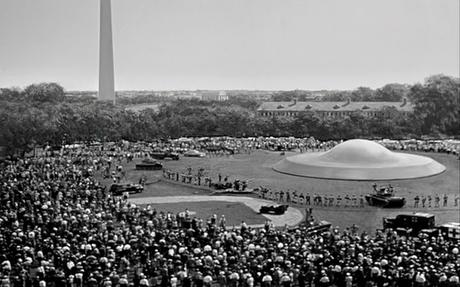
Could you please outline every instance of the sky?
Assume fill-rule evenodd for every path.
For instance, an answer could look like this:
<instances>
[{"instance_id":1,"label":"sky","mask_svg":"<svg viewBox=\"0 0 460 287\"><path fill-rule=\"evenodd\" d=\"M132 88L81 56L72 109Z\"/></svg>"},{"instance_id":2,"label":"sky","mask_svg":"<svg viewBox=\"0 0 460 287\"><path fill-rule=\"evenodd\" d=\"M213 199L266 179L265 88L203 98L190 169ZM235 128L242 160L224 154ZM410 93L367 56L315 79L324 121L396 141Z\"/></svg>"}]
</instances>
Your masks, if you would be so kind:
<instances>
[{"instance_id":1,"label":"sky","mask_svg":"<svg viewBox=\"0 0 460 287\"><path fill-rule=\"evenodd\" d=\"M314 90L327 89L331 90L352 89L362 86L377 88L389 83L420 83L428 76L441 73L459 77L460 0L212 0L112 0L112 16L116 90L184 90L207 89L221 90L232 89L289 90L297 89ZM57 82L67 90L98 90L99 0L0 0L0 87L23 87L31 83Z\"/></svg>"}]
</instances>

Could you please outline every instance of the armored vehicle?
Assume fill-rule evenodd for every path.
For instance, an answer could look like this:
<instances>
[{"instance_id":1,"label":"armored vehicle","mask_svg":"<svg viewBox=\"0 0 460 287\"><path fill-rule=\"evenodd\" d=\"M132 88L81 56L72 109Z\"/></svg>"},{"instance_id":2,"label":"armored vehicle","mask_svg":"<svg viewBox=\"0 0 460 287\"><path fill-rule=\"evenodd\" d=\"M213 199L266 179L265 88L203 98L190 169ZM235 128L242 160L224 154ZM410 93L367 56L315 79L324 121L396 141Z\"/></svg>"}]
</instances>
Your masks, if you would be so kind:
<instances>
[{"instance_id":1,"label":"armored vehicle","mask_svg":"<svg viewBox=\"0 0 460 287\"><path fill-rule=\"evenodd\" d=\"M373 206L377 206L387 208L400 208L404 206L406 202L405 198L395 196L393 187L391 185L378 187L375 183L373 186L375 192L365 195L365 198L369 205Z\"/></svg>"}]
</instances>

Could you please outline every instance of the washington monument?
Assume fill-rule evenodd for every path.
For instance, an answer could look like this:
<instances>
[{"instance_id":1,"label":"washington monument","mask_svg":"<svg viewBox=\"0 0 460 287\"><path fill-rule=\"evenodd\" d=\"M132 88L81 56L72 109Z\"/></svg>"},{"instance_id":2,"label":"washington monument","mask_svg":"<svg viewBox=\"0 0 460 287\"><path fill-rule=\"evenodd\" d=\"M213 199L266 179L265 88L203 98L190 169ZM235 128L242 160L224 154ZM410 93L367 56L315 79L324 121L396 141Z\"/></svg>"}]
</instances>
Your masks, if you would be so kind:
<instances>
[{"instance_id":1,"label":"washington monument","mask_svg":"<svg viewBox=\"0 0 460 287\"><path fill-rule=\"evenodd\" d=\"M114 78L113 49L112 34L111 11L111 0L100 0L100 26L99 67L99 86L98 99L101 101L110 101L115 103Z\"/></svg>"}]
</instances>

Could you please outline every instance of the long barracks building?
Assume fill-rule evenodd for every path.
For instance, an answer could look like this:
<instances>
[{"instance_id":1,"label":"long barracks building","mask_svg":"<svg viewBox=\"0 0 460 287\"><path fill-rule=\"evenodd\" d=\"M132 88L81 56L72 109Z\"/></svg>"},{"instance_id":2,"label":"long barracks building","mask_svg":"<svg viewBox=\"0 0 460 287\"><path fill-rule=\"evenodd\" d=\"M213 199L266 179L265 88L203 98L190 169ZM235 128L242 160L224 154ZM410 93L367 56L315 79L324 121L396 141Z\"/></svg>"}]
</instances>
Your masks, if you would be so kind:
<instances>
[{"instance_id":1,"label":"long barracks building","mask_svg":"<svg viewBox=\"0 0 460 287\"><path fill-rule=\"evenodd\" d=\"M308 111L313 112L321 118L343 118L352 114L352 113L359 112L365 116L373 117L376 116L391 116L388 108L392 108L397 111L406 114L413 112L413 105L404 99L402 102L353 102L349 100L345 102L330 102L314 101L302 102L298 101L286 102L264 102L257 110L257 115L263 117L271 117L275 116L282 117L294 117L299 113Z\"/></svg>"}]
</instances>

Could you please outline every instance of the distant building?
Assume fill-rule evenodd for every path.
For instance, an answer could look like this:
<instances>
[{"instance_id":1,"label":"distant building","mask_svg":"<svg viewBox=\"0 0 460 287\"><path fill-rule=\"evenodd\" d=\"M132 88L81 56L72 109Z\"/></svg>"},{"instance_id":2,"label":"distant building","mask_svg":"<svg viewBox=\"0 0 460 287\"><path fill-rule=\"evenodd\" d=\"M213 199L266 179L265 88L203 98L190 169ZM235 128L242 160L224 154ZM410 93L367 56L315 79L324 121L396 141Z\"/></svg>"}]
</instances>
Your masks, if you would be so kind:
<instances>
[{"instance_id":1,"label":"distant building","mask_svg":"<svg viewBox=\"0 0 460 287\"><path fill-rule=\"evenodd\" d=\"M322 118L332 118L339 119L350 115L355 112L359 112L365 116L390 116L387 108L393 108L397 111L407 114L413 112L413 105L404 99L403 102L353 102L349 100L345 102L333 102L311 101L306 101L300 102L296 101L290 102L265 102L257 109L257 115L263 117L271 117L275 116L288 117L293 117L302 112L308 111L313 112L318 116Z\"/></svg>"},{"instance_id":2,"label":"distant building","mask_svg":"<svg viewBox=\"0 0 460 287\"><path fill-rule=\"evenodd\" d=\"M226 92L224 91L217 92L215 91L206 91L201 94L201 99L205 101L227 101L229 98Z\"/></svg>"},{"instance_id":3,"label":"distant building","mask_svg":"<svg viewBox=\"0 0 460 287\"><path fill-rule=\"evenodd\" d=\"M177 94L173 96L172 97L172 98L177 99L201 99L201 97L197 95L195 94L197 93L180 93L178 94Z\"/></svg>"}]
</instances>

